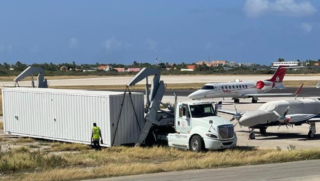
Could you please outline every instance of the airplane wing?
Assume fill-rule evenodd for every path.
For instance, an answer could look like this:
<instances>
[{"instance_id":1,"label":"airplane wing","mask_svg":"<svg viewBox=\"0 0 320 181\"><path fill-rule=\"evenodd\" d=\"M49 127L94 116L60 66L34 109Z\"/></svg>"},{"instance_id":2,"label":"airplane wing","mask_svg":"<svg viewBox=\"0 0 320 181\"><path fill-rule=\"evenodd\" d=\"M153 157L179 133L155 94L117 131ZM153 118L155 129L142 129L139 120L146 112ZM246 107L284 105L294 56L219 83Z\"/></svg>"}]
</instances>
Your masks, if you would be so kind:
<instances>
[{"instance_id":1,"label":"airplane wing","mask_svg":"<svg viewBox=\"0 0 320 181\"><path fill-rule=\"evenodd\" d=\"M286 96L297 95L294 93L267 93L263 94L244 94L244 96L248 96L249 98L249 96L260 97L264 97L279 96Z\"/></svg>"},{"instance_id":2,"label":"airplane wing","mask_svg":"<svg viewBox=\"0 0 320 181\"><path fill-rule=\"evenodd\" d=\"M292 123L294 123L306 120L315 119L317 119L312 117L314 117L318 114L287 114L286 117L291 119L290 120L289 122ZM319 120L320 122L320 119Z\"/></svg>"},{"instance_id":3,"label":"airplane wing","mask_svg":"<svg viewBox=\"0 0 320 181\"><path fill-rule=\"evenodd\" d=\"M320 118L312 118L307 121L308 122L310 123L311 122L320 122Z\"/></svg>"},{"instance_id":4,"label":"airplane wing","mask_svg":"<svg viewBox=\"0 0 320 181\"><path fill-rule=\"evenodd\" d=\"M218 109L218 112L220 112L228 114L234 115L237 113L235 111L231 111L227 110Z\"/></svg>"}]
</instances>

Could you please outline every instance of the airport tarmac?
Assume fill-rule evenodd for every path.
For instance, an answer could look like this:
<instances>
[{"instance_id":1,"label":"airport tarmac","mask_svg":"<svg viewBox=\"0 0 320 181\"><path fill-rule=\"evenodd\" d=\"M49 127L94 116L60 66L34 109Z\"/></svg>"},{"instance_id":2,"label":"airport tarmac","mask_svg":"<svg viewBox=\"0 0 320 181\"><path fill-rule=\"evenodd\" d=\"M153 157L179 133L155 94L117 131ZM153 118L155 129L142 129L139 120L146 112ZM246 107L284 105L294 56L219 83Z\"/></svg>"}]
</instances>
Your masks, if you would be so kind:
<instances>
[{"instance_id":1,"label":"airport tarmac","mask_svg":"<svg viewBox=\"0 0 320 181\"><path fill-rule=\"evenodd\" d=\"M309 129L309 124L304 124L300 126L296 126L287 128L286 126L281 126L278 130L278 126L270 127L267 128L267 134L262 136L259 132L259 129L255 130L256 138L255 140L249 140L249 129L246 127L241 127L238 125L235 126L235 130L238 138L238 146L252 146L262 148L280 148L284 150L288 149L291 145L295 147L295 149L299 149L320 148L320 123L316 123L317 134L314 139L308 139L307 136ZM264 103L268 101L278 100L295 99L292 97L278 97L274 98L259 98L258 103L253 104L250 99L240 99L240 103L235 105L239 112L242 111L256 110ZM221 99L206 99L209 101L223 101L222 109L230 110L234 111L234 107L233 102L230 98L225 98L225 100ZM161 102L168 103L168 102L173 103L174 101L174 96L164 96L163 101ZM221 113L219 113L220 116L230 120L232 117L232 115ZM178 101L187 101L191 99L184 97L178 97ZM237 122L233 121L232 123L234 124ZM307 97L310 98L315 98L313 97Z\"/></svg>"},{"instance_id":2,"label":"airport tarmac","mask_svg":"<svg viewBox=\"0 0 320 181\"><path fill-rule=\"evenodd\" d=\"M168 84L177 83L198 83L219 82L226 82L233 81L240 78L243 81L248 81L263 80L271 78L273 74L266 74L262 75L205 75L161 75L161 80ZM102 76L98 78L92 78L70 79L61 79L57 80L51 79L48 80L49 86L67 86L90 85L124 85L131 81L135 75L130 76ZM284 80L320 80L320 75L286 75ZM0 86L10 86L14 85L14 80L10 81L1 81ZM30 81L22 81L18 83L21 86L29 86L31 85ZM148 77L150 83L153 77L153 76ZM145 84L145 81L142 81L137 84Z\"/></svg>"}]
</instances>

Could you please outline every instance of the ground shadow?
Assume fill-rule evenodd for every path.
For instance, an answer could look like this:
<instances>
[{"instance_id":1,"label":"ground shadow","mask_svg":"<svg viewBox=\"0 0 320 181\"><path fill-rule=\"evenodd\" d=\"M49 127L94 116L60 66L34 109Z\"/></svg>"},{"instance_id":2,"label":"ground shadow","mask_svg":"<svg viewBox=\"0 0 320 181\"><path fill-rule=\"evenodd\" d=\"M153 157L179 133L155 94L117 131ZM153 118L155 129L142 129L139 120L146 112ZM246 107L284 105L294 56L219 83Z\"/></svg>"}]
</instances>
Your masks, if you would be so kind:
<instances>
[{"instance_id":1,"label":"ground shadow","mask_svg":"<svg viewBox=\"0 0 320 181\"><path fill-rule=\"evenodd\" d=\"M254 131L256 139L258 138L260 140L269 140L286 139L298 139L298 141L305 141L320 140L320 136L319 135L315 135L315 137L311 139L308 138L307 133L306 134L294 133L286 133L272 132L268 132L265 134L262 135L258 132L260 131ZM236 132L241 132L248 133L248 137L250 132L251 131L238 131Z\"/></svg>"},{"instance_id":2,"label":"ground shadow","mask_svg":"<svg viewBox=\"0 0 320 181\"><path fill-rule=\"evenodd\" d=\"M264 102L252 103L250 102L241 102L237 103L234 104L238 105L239 104L254 104L258 105L259 104L263 104L267 102ZM234 103L235 102L222 102L222 105L233 105Z\"/></svg>"}]
</instances>

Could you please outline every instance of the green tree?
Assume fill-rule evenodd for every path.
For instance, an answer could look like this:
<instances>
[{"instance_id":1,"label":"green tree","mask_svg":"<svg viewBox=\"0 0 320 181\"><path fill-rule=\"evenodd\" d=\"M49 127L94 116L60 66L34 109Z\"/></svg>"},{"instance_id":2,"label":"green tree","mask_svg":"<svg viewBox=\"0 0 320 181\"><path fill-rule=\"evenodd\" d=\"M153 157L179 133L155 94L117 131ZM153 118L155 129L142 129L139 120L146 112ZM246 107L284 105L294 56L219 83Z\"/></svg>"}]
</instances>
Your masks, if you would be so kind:
<instances>
[{"instance_id":1,"label":"green tree","mask_svg":"<svg viewBox=\"0 0 320 181\"><path fill-rule=\"evenodd\" d=\"M298 62L298 66L301 66L301 63L299 59L296 61Z\"/></svg>"},{"instance_id":2,"label":"green tree","mask_svg":"<svg viewBox=\"0 0 320 181\"><path fill-rule=\"evenodd\" d=\"M22 71L26 69L27 67L27 65L25 64L23 64L19 61L18 60L14 66L14 69L18 71Z\"/></svg>"},{"instance_id":3,"label":"green tree","mask_svg":"<svg viewBox=\"0 0 320 181\"><path fill-rule=\"evenodd\" d=\"M4 62L3 64L3 68L7 70L11 69L10 68L10 65L8 63Z\"/></svg>"}]
</instances>

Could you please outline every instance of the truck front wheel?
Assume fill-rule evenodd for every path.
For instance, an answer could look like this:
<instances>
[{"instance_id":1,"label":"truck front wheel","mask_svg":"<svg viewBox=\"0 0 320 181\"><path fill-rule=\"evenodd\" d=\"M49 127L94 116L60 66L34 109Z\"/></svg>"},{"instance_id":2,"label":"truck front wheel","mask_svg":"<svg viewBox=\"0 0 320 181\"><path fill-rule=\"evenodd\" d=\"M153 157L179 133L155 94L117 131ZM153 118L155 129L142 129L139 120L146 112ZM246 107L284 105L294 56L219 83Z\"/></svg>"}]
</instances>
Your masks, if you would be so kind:
<instances>
[{"instance_id":1,"label":"truck front wheel","mask_svg":"<svg viewBox=\"0 0 320 181\"><path fill-rule=\"evenodd\" d=\"M204 144L203 140L200 136L196 135L192 137L190 143L189 147L191 148L189 149L195 152L199 152L204 151Z\"/></svg>"}]
</instances>

